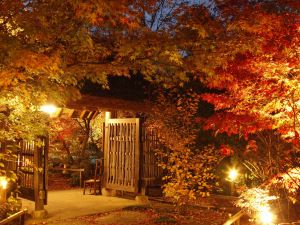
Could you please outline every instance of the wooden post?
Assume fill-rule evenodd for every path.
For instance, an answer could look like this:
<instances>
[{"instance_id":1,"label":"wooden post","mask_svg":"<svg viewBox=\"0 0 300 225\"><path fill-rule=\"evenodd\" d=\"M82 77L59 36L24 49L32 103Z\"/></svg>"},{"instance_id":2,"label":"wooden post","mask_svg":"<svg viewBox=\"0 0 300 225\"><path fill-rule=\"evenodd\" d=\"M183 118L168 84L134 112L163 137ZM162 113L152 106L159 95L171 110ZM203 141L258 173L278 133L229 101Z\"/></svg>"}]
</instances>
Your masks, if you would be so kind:
<instances>
[{"instance_id":1,"label":"wooden post","mask_svg":"<svg viewBox=\"0 0 300 225\"><path fill-rule=\"evenodd\" d=\"M44 156L42 155L44 162L43 161L44 175L43 177L44 187L41 188L43 188L45 192L44 195L44 204L47 205L48 201L48 168L49 163L48 160L49 159L48 154L50 142L49 134L47 134L44 140L44 146L43 148L44 152Z\"/></svg>"},{"instance_id":2,"label":"wooden post","mask_svg":"<svg viewBox=\"0 0 300 225\"><path fill-rule=\"evenodd\" d=\"M45 193L44 189L44 185L43 172L40 170L44 169L42 163L42 157L43 157L42 153L42 149L35 144L34 149L34 187L35 203L35 207L34 218L43 218L46 216L46 212L44 208Z\"/></svg>"},{"instance_id":3,"label":"wooden post","mask_svg":"<svg viewBox=\"0 0 300 225\"><path fill-rule=\"evenodd\" d=\"M41 160L41 156L40 149L36 146L35 145L34 154L34 184L35 202L35 210L44 210L44 203L42 193L40 193L40 188L43 184L43 179L42 174L40 170L42 169Z\"/></svg>"},{"instance_id":4,"label":"wooden post","mask_svg":"<svg viewBox=\"0 0 300 225\"><path fill-rule=\"evenodd\" d=\"M230 182L230 194L231 196L235 196L236 194L235 185L234 181L230 181L229 184Z\"/></svg>"},{"instance_id":5,"label":"wooden post","mask_svg":"<svg viewBox=\"0 0 300 225\"><path fill-rule=\"evenodd\" d=\"M138 118L137 120L137 124L136 141L137 149L136 153L136 157L138 160L136 161L135 168L136 169L135 176L137 177L138 187L138 193L135 199L139 204L149 204L149 200L146 192L147 184L145 180L143 178L144 169L143 168L143 161L144 153L142 139L143 139L142 136L144 135L143 130L143 121L140 121Z\"/></svg>"},{"instance_id":6,"label":"wooden post","mask_svg":"<svg viewBox=\"0 0 300 225\"><path fill-rule=\"evenodd\" d=\"M108 161L107 163L108 157L108 153L109 155L108 149L109 137L108 128L109 130L108 123L109 119L111 119L111 112L107 112L109 111L105 112L105 118L103 134L104 138L103 139L103 154L104 160L103 177L103 187L101 191L102 195L109 196L111 196L110 192L111 192L110 190L106 189L107 170L108 166Z\"/></svg>"},{"instance_id":7,"label":"wooden post","mask_svg":"<svg viewBox=\"0 0 300 225\"><path fill-rule=\"evenodd\" d=\"M1 187L0 188L0 205L6 203L6 189L5 189Z\"/></svg>"},{"instance_id":8,"label":"wooden post","mask_svg":"<svg viewBox=\"0 0 300 225\"><path fill-rule=\"evenodd\" d=\"M105 116L104 135L104 168L103 175L105 179L107 176L107 172L108 164L107 159L108 161L109 147L108 149L109 139L109 123L108 123L111 118L111 112L105 112ZM107 180L104 180L104 186L106 181Z\"/></svg>"},{"instance_id":9,"label":"wooden post","mask_svg":"<svg viewBox=\"0 0 300 225\"><path fill-rule=\"evenodd\" d=\"M135 162L135 172L134 176L138 183L137 186L137 191L139 191L140 181L141 181L140 176L141 157L142 157L140 145L141 136L140 127L140 120L138 119L136 119L136 138L135 136L136 141L135 146L136 144L135 159L138 159Z\"/></svg>"}]
</instances>

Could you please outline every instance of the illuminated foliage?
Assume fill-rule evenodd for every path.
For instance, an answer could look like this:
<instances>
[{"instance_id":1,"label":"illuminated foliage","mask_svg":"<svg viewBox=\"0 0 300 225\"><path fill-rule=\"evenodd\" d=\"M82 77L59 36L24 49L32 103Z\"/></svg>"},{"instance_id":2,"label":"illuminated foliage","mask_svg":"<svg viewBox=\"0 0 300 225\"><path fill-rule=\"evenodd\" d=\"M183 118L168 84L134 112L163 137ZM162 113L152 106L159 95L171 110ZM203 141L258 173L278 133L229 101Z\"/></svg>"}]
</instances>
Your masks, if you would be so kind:
<instances>
[{"instance_id":1,"label":"illuminated foliage","mask_svg":"<svg viewBox=\"0 0 300 225\"><path fill-rule=\"evenodd\" d=\"M49 153L50 159L52 158L57 160L58 158L60 163L63 163L69 166L79 165L82 167L87 165L82 165L82 163L88 164L91 157L99 157L103 151L102 146L102 129L98 126L104 122L103 116L100 115L93 119L94 120L88 119L60 118L53 118L50 123L50 149ZM93 155L96 154L97 156Z\"/></svg>"},{"instance_id":2,"label":"illuminated foliage","mask_svg":"<svg viewBox=\"0 0 300 225\"><path fill-rule=\"evenodd\" d=\"M297 197L300 186L300 168L298 167L294 168L292 168L287 171L284 173L280 173L278 174L269 181L268 187L271 189L277 188L279 187L286 190L288 192L288 196L290 200L294 203L297 201Z\"/></svg>"},{"instance_id":3,"label":"illuminated foliage","mask_svg":"<svg viewBox=\"0 0 300 225\"><path fill-rule=\"evenodd\" d=\"M168 93L164 95L162 94L158 97L156 107L154 107L151 117L147 119L148 126L152 129L157 130L161 146L157 150L157 155L161 159L160 165L166 173L164 177L164 193L167 197L171 197L177 204L182 205L199 197L203 197L207 196L218 186L217 177L215 173L216 166L223 157L213 145L201 146L196 146L196 138L199 127L194 122L194 118L198 108L199 95L192 92L191 90L185 93L181 94L175 91L167 91Z\"/></svg>"},{"instance_id":4,"label":"illuminated foliage","mask_svg":"<svg viewBox=\"0 0 300 225\"><path fill-rule=\"evenodd\" d=\"M189 6L183 1L178 0L170 1L158 0L140 1L124 0L116 2L108 0L79 1L75 0L59 1L51 0L47 1L33 0L26 1L18 0L2 0L0 6L0 105L14 104L19 112L23 111L25 116L38 115L39 106L46 102L54 102L62 106L70 99L75 100L80 97L79 90L86 80L108 87L107 76L128 76L138 73L142 74L149 81L166 85L177 84L187 80L184 65L184 59L173 32L177 23L176 18L181 14L180 9ZM12 107L10 107L7 111L12 115ZM17 115L18 121L22 115Z\"/></svg>"},{"instance_id":5,"label":"illuminated foliage","mask_svg":"<svg viewBox=\"0 0 300 225\"><path fill-rule=\"evenodd\" d=\"M212 66L212 75L202 79L209 87L219 90L219 93L209 93L202 95L203 99L215 106L217 113L206 122L206 129L215 129L222 133L235 134L248 138L249 134L268 129L276 129L283 137L290 140L298 138L299 119L297 115L299 110L299 78L300 74L299 41L299 12L286 6L286 1L261 1L257 3L248 1L220 1L219 5L220 15L224 22L223 31L210 43L214 44L214 49L207 55L216 56L215 61L222 63Z\"/></svg>"},{"instance_id":6,"label":"illuminated foliage","mask_svg":"<svg viewBox=\"0 0 300 225\"><path fill-rule=\"evenodd\" d=\"M249 141L242 156L250 162L248 166L260 183L267 182L269 177L299 165L298 159L299 147L299 110L300 94L299 90L300 66L300 35L299 5L298 1L244 1L227 0L223 1L216 1L216 13L214 18L203 24L219 24L206 27L202 26L198 31L205 28L205 35L191 36L190 54L197 57L192 57L191 65L196 68L197 62L204 63L203 58L207 59L206 64L198 65L198 71L193 74L208 87L212 90L202 95L202 99L214 105L215 113L204 122L204 129L214 130L216 134L224 133L230 136L236 136Z\"/></svg>"},{"instance_id":7,"label":"illuminated foliage","mask_svg":"<svg viewBox=\"0 0 300 225\"><path fill-rule=\"evenodd\" d=\"M0 135L2 139L31 138L39 134L44 134L47 121L45 117L39 110L39 106L46 102L54 101L63 106L67 100L79 98L80 86L87 80L108 87L107 76L129 76L140 72L147 81L169 88L173 86L183 86L187 81L200 82L212 91L202 95L202 99L214 105L216 113L205 121L204 128L249 139L251 135L267 130L276 131L282 139L292 142L296 147L299 143L300 77L300 41L299 2L290 0L264 1L216 0L210 9L201 5L178 0L154 0L142 1L122 0L118 1L104 0L68 0L64 1L50 0L1 0L0 5ZM202 148L207 156L200 159L193 145L197 133L195 115L200 97L185 93L186 97L166 97L170 100L161 100L156 109L156 120L153 124L159 131L162 142L171 151L169 161L166 165L171 173L169 189L176 196L182 196L173 188L177 185L184 195L195 196L186 191L196 188L203 194L208 180L214 179L209 174L204 178L197 175L198 169L190 167L189 160L203 160L215 155L210 164L200 165L211 173L212 164L218 161L214 148ZM246 152L255 152L258 148L253 139L246 148ZM222 155L229 155L233 153L225 144L221 149ZM178 174L183 174L182 180L187 183L183 184L180 180ZM183 173L185 166L189 171ZM190 182L199 184L194 186Z\"/></svg>"},{"instance_id":8,"label":"illuminated foliage","mask_svg":"<svg viewBox=\"0 0 300 225\"><path fill-rule=\"evenodd\" d=\"M270 223L266 223L269 219L271 223L274 218L265 218L268 217L274 217L272 213L271 212L271 203L278 197L269 195L269 191L261 188L251 188L246 191L241 195L239 200L237 201L236 205L240 207L253 217L255 218L258 223L266 221L266 222L262 224L269 224ZM264 220L262 221L259 220Z\"/></svg>"}]
</instances>

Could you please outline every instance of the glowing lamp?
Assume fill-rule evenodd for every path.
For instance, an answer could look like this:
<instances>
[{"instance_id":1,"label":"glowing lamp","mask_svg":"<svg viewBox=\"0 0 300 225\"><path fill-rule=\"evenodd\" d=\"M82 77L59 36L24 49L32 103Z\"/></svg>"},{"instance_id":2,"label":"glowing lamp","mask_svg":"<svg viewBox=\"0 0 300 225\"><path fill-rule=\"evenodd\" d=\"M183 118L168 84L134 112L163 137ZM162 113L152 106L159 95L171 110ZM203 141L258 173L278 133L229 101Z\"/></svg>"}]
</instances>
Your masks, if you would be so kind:
<instances>
[{"instance_id":1,"label":"glowing lamp","mask_svg":"<svg viewBox=\"0 0 300 225\"><path fill-rule=\"evenodd\" d=\"M6 178L7 177L0 177L0 185L2 189L6 189L8 184L8 182Z\"/></svg>"},{"instance_id":2,"label":"glowing lamp","mask_svg":"<svg viewBox=\"0 0 300 225\"><path fill-rule=\"evenodd\" d=\"M57 109L57 107L56 106L51 104L49 104L41 106L40 110L43 112L48 113L46 114L52 115Z\"/></svg>"},{"instance_id":3,"label":"glowing lamp","mask_svg":"<svg viewBox=\"0 0 300 225\"><path fill-rule=\"evenodd\" d=\"M268 225L273 224L274 218L274 217L273 213L268 210L270 209L263 209L263 210L259 212L259 217L258 217L261 223L264 224Z\"/></svg>"},{"instance_id":4,"label":"glowing lamp","mask_svg":"<svg viewBox=\"0 0 300 225\"><path fill-rule=\"evenodd\" d=\"M232 168L231 170L230 168L228 175L228 179L231 181L235 181L237 179L238 175L238 171L236 169Z\"/></svg>"}]
</instances>

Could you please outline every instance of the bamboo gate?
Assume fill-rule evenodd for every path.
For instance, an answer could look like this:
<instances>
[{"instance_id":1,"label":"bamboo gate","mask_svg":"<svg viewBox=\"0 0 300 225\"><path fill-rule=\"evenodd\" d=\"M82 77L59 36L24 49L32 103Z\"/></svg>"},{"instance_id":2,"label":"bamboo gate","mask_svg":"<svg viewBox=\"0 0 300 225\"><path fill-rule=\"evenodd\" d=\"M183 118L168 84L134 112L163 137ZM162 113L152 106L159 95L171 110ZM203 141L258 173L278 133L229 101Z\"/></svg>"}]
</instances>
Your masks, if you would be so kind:
<instances>
[{"instance_id":1,"label":"bamboo gate","mask_svg":"<svg viewBox=\"0 0 300 225\"><path fill-rule=\"evenodd\" d=\"M143 125L142 127L139 118L127 118L125 119L107 119L105 126L104 153L104 175L103 179L105 188L115 190L125 191L135 193L146 194L146 188L150 185L160 185L161 181L162 171L158 166L158 161L154 151L158 146L158 138L155 130L147 131Z\"/></svg>"}]
</instances>

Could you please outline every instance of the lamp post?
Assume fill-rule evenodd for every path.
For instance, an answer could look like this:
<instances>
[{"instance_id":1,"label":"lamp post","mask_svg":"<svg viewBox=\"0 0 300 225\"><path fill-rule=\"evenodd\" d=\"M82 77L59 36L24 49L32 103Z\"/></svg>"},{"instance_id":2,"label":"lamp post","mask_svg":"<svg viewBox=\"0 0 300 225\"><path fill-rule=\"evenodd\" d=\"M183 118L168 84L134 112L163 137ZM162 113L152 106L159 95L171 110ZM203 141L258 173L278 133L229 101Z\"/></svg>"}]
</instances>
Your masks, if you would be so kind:
<instances>
[{"instance_id":1,"label":"lamp post","mask_svg":"<svg viewBox=\"0 0 300 225\"><path fill-rule=\"evenodd\" d=\"M1 176L0 179L0 204L2 204L6 203L6 193L8 182L5 176Z\"/></svg>"},{"instance_id":2,"label":"lamp post","mask_svg":"<svg viewBox=\"0 0 300 225\"><path fill-rule=\"evenodd\" d=\"M41 151L40 147L35 147L34 150L34 182L33 180L34 186L34 194L35 206L35 210L33 213L33 218L39 219L44 218L46 217L47 213L47 212L44 207L46 203L46 196L47 194L45 185L45 176L40 169L41 167L44 172L47 171L47 159L42 160L42 156L43 157L48 157L48 153L41 153L44 151ZM52 104L45 104L40 107L40 111L46 113L51 117L55 116L55 113L58 111L56 106ZM48 144L45 140L43 147L46 152L48 148L49 147L46 147L49 143ZM43 156L43 154L47 155Z\"/></svg>"}]
</instances>

